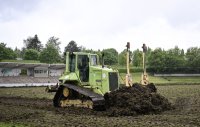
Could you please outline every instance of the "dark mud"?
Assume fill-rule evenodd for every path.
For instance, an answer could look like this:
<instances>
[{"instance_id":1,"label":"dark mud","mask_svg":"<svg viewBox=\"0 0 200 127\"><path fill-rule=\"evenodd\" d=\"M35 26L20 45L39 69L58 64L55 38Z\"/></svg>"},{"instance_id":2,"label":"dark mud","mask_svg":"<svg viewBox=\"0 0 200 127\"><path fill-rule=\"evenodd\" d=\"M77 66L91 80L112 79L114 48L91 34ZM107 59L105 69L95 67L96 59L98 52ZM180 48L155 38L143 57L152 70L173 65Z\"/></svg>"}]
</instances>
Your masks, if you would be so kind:
<instances>
[{"instance_id":1,"label":"dark mud","mask_svg":"<svg viewBox=\"0 0 200 127\"><path fill-rule=\"evenodd\" d=\"M168 111L161 114L149 115L127 116L109 117L110 111L108 110L103 112L95 111L90 109L73 107L61 108L53 108L52 100L44 99L38 99L34 98L32 99L28 98L16 97L0 97L0 125L1 127L1 122L6 123L13 123L13 125L20 124L20 125L38 127L47 127L51 126L58 127L69 127L73 126L80 127L78 126L85 127L92 127L96 126L107 127L111 127L116 126L114 127L123 126L132 127L136 126L145 127L158 127L169 126L173 127L182 126L180 127L189 126L200 126L200 120L199 122L200 114L200 105L199 96L194 98L177 99L176 103L177 109Z\"/></svg>"},{"instance_id":2,"label":"dark mud","mask_svg":"<svg viewBox=\"0 0 200 127\"><path fill-rule=\"evenodd\" d=\"M118 90L105 94L106 106L107 111L110 117L111 116L134 116L143 114L157 114L167 110L173 109L173 107L171 103L163 96L157 93L156 92L157 89L155 88L153 84L149 84L147 87L145 87L139 84L133 84L133 86L131 87L123 87Z\"/></svg>"},{"instance_id":3,"label":"dark mud","mask_svg":"<svg viewBox=\"0 0 200 127\"><path fill-rule=\"evenodd\" d=\"M177 108L159 113L152 112L146 115L143 114L139 115L125 116L123 115L111 117L113 111L108 110L106 111L94 111L90 109L73 107L59 108L55 108L52 103L52 99L47 99L43 98L47 96L45 94L39 99L31 95L32 91L37 93L41 93L44 91L44 87L40 90L33 88L28 88L29 94L23 97L15 97L17 96L21 96L21 93L25 94L24 89L21 89L22 92L14 93L15 88L11 89L3 89L4 93L13 93L9 96L0 92L0 126L5 126L9 127L18 125L34 127L97 127L158 127L200 127L200 97L199 90L200 86L190 86L185 88L185 86L176 87L168 86L163 86L158 88L158 92L167 97L173 105ZM156 96L152 92L152 96ZM138 90L143 91L143 88ZM179 90L184 87L181 91ZM163 89L165 91L161 91Z\"/></svg>"},{"instance_id":4,"label":"dark mud","mask_svg":"<svg viewBox=\"0 0 200 127\"><path fill-rule=\"evenodd\" d=\"M53 104L52 100L46 99L27 98L20 97L0 97L0 104L3 104L9 106L24 107L32 109L40 109L48 111L52 111L59 114L65 115L71 113L69 114L84 115L93 115L104 116L108 114L104 111L101 112L92 110L87 108L85 108L73 107L73 106L65 108L55 108L53 105Z\"/></svg>"}]
</instances>

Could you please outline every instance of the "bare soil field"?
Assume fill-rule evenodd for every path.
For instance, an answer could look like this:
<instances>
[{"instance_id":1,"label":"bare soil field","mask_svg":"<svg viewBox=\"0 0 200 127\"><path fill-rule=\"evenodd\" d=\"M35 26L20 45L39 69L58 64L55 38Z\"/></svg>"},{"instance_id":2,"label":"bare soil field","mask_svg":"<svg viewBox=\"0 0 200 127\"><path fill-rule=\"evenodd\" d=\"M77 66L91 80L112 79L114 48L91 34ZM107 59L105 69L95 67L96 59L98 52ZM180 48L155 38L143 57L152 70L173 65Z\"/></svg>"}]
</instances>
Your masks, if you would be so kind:
<instances>
[{"instance_id":1,"label":"bare soil field","mask_svg":"<svg viewBox=\"0 0 200 127\"><path fill-rule=\"evenodd\" d=\"M26 126L45 127L52 126L59 127L66 126L87 127L100 126L111 127L115 126L146 127L161 127L165 126L174 127L196 127L200 126L200 85L176 85L170 86L164 85L166 86L157 86L159 93L169 99L170 102L174 105L175 109L174 109L160 113L144 115L124 116L119 116L115 117L109 116L107 111L94 111L90 109L82 108L71 107L63 108L54 108L52 104L52 100L53 94L43 93L45 89L44 87L20 88L0 88L0 126L17 126L21 127Z\"/></svg>"}]
</instances>

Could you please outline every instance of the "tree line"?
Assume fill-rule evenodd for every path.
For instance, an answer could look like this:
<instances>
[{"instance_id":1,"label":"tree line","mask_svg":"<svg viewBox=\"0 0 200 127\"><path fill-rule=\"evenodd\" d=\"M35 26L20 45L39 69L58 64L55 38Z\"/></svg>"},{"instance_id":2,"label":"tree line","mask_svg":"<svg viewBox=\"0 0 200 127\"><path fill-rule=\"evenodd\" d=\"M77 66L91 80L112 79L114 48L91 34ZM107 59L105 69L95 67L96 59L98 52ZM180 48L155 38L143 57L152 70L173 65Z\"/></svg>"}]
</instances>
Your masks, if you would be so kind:
<instances>
[{"instance_id":1,"label":"tree line","mask_svg":"<svg viewBox=\"0 0 200 127\"><path fill-rule=\"evenodd\" d=\"M22 49L15 48L14 50L8 47L7 47L5 43L0 43L0 60L7 59L12 59L21 58L25 60L35 60L39 61L43 63L65 63L65 52L83 52L94 53L99 55L101 61L103 52L105 54L104 61L105 65L126 66L126 49L119 53L114 48L110 48L102 50L98 50L96 51L92 49L88 49L82 46L78 46L75 41L70 41L64 49L64 53L61 52L60 47L61 42L60 42L59 38L53 36L48 39L45 45L42 44L37 35L31 37L26 38L28 39L23 40L24 46ZM173 48L168 50L160 49L162 48L157 48L153 50L149 47L146 53L146 61L147 71L156 73L165 72L171 73L172 72L179 72L188 73L193 72L200 73L200 48L196 47L189 47L185 53L183 49L181 49L177 46ZM142 68L142 53L141 49L137 49L129 52L131 61L132 60L130 64L134 67Z\"/></svg>"}]
</instances>

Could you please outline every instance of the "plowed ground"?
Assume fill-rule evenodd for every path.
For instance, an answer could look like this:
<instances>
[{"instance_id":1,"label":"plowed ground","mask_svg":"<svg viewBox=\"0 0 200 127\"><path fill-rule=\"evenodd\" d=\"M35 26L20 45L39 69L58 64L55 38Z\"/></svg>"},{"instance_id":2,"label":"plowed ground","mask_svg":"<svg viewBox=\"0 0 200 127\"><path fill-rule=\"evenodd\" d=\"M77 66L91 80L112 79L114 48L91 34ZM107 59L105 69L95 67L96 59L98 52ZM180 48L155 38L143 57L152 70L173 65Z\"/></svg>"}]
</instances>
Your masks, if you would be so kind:
<instances>
[{"instance_id":1,"label":"plowed ground","mask_svg":"<svg viewBox=\"0 0 200 127\"><path fill-rule=\"evenodd\" d=\"M54 108L52 104L52 100L47 98L36 98L27 96L17 97L17 95L13 96L15 93L9 92L13 89L9 89L1 88L5 91L0 93L0 126L8 126L12 125L21 126L58 126L58 127L65 126L84 126L103 126L107 127L114 126L128 126L133 127L135 126L140 127L144 126L153 127L157 127L170 126L174 127L195 126L200 126L200 92L196 89L200 89L200 85L191 86L188 86L181 90L182 87L164 86L160 86L160 90L172 103L176 107L175 109L156 114L143 115L129 116L121 116L113 117L109 116L107 111L94 111L89 109L72 107L64 108Z\"/></svg>"}]
</instances>

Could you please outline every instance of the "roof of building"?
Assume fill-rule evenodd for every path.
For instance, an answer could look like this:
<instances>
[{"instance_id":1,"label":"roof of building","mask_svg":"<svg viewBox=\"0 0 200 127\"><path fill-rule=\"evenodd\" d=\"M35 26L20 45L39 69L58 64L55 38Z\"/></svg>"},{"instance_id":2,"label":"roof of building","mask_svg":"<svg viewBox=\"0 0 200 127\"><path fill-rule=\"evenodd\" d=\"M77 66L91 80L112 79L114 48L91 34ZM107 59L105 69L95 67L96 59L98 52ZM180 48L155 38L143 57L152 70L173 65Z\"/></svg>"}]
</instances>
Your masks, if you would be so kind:
<instances>
[{"instance_id":1,"label":"roof of building","mask_svg":"<svg viewBox=\"0 0 200 127\"><path fill-rule=\"evenodd\" d=\"M65 68L65 64L52 64L38 63L24 63L10 62L0 62L0 68L10 68L14 69L16 68L20 69L24 68L25 69L30 68L41 67L45 67L51 69L63 69Z\"/></svg>"}]
</instances>

